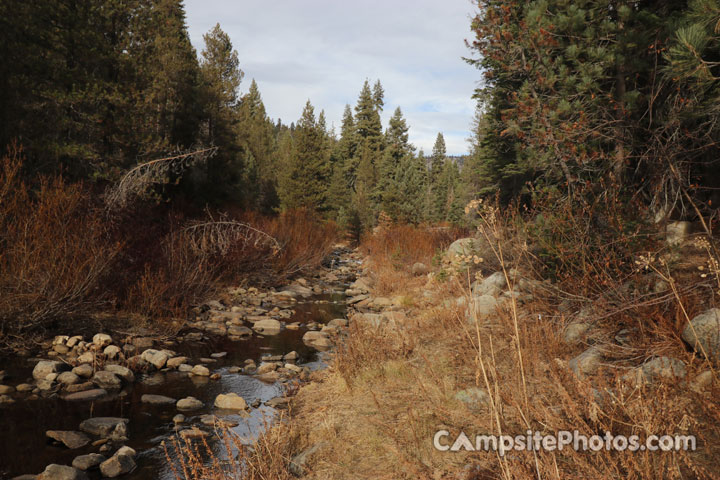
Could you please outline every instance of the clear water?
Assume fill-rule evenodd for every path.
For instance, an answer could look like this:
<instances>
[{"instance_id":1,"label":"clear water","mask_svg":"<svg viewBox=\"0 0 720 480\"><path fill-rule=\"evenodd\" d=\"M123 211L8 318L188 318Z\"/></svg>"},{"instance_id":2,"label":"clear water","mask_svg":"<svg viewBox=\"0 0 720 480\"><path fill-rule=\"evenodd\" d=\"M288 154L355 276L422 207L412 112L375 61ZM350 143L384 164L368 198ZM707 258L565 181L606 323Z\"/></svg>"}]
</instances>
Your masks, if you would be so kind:
<instances>
[{"instance_id":1,"label":"clear water","mask_svg":"<svg viewBox=\"0 0 720 480\"><path fill-rule=\"evenodd\" d=\"M53 463L69 465L76 456L99 451L97 447L88 446L81 449L69 450L62 446L53 446L44 435L46 430L78 430L79 423L90 417L105 416L129 418L129 440L126 444L138 451L137 470L121 478L134 479L163 479L174 478L166 463L164 449L159 445L177 432L172 419L179 412L186 416L186 425L195 425L207 431L211 429L198 422L201 415L210 413L240 424L232 430L243 436L252 438L275 416L275 409L264 406L252 410L249 417L221 414L212 407L217 394L234 392L243 397L249 404L258 399L263 402L283 394L285 385L281 383L269 384L247 375L227 373L230 366L242 366L246 359L254 359L259 365L263 356L285 354L294 350L301 356L297 364L316 369L324 365L324 356L303 344L302 337L306 330L283 330L279 335L261 338L256 336L246 341L231 341L224 337L218 337L206 342L181 343L170 348L192 359L187 363L199 363L200 358L218 352L228 352L227 356L208 366L212 372L219 372L223 377L216 381L203 377L190 377L180 372L160 372L136 377L136 382L114 395L92 402L67 402L58 398L31 400L18 400L15 404L0 408L0 478L8 478L27 473L36 474L42 472L46 465ZM343 294L316 296L294 306L295 315L284 322L312 322L325 323L332 319L344 316L346 307ZM141 396L146 393L159 394L178 399L190 396L200 399L205 405L203 409L190 413L177 411L174 406L154 406L141 403ZM31 378L33 363L24 358L0 363L10 376L9 384L16 384ZM225 449L210 435L209 442L219 453Z\"/></svg>"}]
</instances>

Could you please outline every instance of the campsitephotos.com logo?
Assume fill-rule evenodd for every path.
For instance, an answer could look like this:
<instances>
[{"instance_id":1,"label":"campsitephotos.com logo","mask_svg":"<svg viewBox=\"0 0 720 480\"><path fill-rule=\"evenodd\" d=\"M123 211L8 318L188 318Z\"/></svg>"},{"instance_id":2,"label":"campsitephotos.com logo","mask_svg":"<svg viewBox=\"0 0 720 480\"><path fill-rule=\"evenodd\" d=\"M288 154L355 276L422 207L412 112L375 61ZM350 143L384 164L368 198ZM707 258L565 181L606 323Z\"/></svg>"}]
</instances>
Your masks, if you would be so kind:
<instances>
[{"instance_id":1,"label":"campsitephotos.com logo","mask_svg":"<svg viewBox=\"0 0 720 480\"><path fill-rule=\"evenodd\" d=\"M593 435L589 436L582 434L577 430L571 431L560 431L555 434L549 435L529 430L523 435L476 435L473 442L463 431L453 438L448 430L440 430L435 433L433 440L434 447L438 450L455 452L462 451L490 451L497 452L501 455L513 451L561 451L566 448L578 451L627 451L631 452L654 451L696 451L696 437L692 435L648 435L644 441L637 435L615 435L606 431L604 435Z\"/></svg>"}]
</instances>

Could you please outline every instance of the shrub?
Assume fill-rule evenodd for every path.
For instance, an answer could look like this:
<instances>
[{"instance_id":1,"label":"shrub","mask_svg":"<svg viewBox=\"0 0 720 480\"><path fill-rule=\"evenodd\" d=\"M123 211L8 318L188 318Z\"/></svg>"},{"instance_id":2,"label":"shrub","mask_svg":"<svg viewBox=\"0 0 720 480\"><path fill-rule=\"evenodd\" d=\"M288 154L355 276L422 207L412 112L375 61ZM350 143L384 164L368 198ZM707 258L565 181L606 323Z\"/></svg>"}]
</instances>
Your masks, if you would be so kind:
<instances>
[{"instance_id":1,"label":"shrub","mask_svg":"<svg viewBox=\"0 0 720 480\"><path fill-rule=\"evenodd\" d=\"M109 299L98 287L108 275L120 249L119 243L106 242L106 231L101 212L91 202L88 190L81 184L69 184L60 177L39 179L37 188L33 191L19 177L23 157L19 148L14 148L2 160L0 167L0 331L5 339L32 329L48 327L53 321L90 313Z\"/></svg>"}]
</instances>

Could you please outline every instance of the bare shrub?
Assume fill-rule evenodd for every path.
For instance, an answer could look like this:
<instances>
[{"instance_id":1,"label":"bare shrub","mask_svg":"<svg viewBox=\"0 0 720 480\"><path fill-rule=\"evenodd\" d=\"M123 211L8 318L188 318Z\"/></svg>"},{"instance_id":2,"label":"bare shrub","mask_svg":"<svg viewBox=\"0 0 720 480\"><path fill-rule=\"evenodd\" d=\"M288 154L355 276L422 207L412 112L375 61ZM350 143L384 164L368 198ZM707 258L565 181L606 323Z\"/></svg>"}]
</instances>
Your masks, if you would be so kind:
<instances>
[{"instance_id":1,"label":"bare shrub","mask_svg":"<svg viewBox=\"0 0 720 480\"><path fill-rule=\"evenodd\" d=\"M47 327L51 322L93 312L105 303L107 296L99 288L103 280L110 272L121 246L117 243L107 242L101 212L91 203L89 193L82 184L69 184L60 177L52 178L42 177L34 191L19 178L22 159L20 149L13 149L2 161L0 168L0 332L5 335L17 335L29 330Z\"/></svg>"}]
</instances>

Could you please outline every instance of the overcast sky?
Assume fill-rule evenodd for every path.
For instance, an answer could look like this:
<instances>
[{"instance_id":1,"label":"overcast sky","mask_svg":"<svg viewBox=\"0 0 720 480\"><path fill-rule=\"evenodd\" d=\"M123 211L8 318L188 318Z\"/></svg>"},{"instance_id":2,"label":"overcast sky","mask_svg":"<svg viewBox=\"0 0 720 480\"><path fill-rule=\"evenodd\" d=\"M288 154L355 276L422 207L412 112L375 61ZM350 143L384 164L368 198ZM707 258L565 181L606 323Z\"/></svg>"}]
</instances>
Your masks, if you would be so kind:
<instances>
[{"instance_id":1,"label":"overcast sky","mask_svg":"<svg viewBox=\"0 0 720 480\"><path fill-rule=\"evenodd\" d=\"M186 0L187 21L192 42L199 52L203 46L202 36L217 23L230 35L245 75L240 91L246 92L253 77L257 82L269 116L288 124L298 119L308 98L318 112L324 108L329 125L334 124L338 133L345 103L355 106L364 79L381 80L385 90L384 128L397 105L401 107L410 127L410 142L429 153L438 132L444 133L449 154L464 154L468 149L469 126L474 112L473 91L480 76L478 71L460 59L469 54L463 40L471 38L470 17L475 10L471 0L361 0Z\"/></svg>"}]
</instances>

